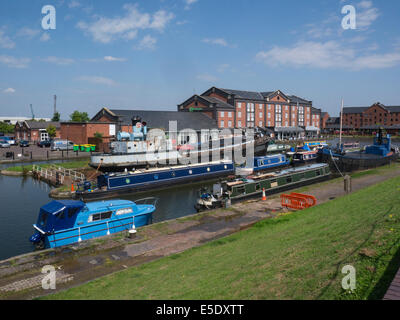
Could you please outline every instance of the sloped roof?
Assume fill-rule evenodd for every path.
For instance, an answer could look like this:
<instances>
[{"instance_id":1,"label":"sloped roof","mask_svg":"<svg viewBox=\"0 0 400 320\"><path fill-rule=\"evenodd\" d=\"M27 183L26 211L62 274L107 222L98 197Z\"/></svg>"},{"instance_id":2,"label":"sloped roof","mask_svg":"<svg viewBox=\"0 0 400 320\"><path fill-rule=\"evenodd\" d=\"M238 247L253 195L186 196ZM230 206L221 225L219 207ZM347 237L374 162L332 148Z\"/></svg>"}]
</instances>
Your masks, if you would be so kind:
<instances>
[{"instance_id":1,"label":"sloped roof","mask_svg":"<svg viewBox=\"0 0 400 320\"><path fill-rule=\"evenodd\" d=\"M32 129L46 129L51 125L57 128L60 128L60 122L47 122L41 121L43 122L37 121L25 121L25 122L31 130Z\"/></svg>"},{"instance_id":2,"label":"sloped roof","mask_svg":"<svg viewBox=\"0 0 400 320\"><path fill-rule=\"evenodd\" d=\"M114 109L110 110L119 118L123 125L132 125L131 119L136 116L140 117L142 121L146 122L149 128L159 128L168 130L170 121L177 121L177 127L178 131L189 128L198 131L202 129L214 129L218 128L216 121L201 113L197 112L160 111L134 110L123 110Z\"/></svg>"},{"instance_id":3,"label":"sloped roof","mask_svg":"<svg viewBox=\"0 0 400 320\"><path fill-rule=\"evenodd\" d=\"M214 97L204 96L198 96L209 102L216 105L217 108L226 109L235 109L234 106L227 103L219 99Z\"/></svg>"},{"instance_id":4,"label":"sloped roof","mask_svg":"<svg viewBox=\"0 0 400 320\"><path fill-rule=\"evenodd\" d=\"M264 100L264 96L259 92L247 91L237 90L227 89L217 88L231 95L235 95L237 99L238 98L241 98L251 100L259 100L263 101Z\"/></svg>"},{"instance_id":5,"label":"sloped roof","mask_svg":"<svg viewBox=\"0 0 400 320\"><path fill-rule=\"evenodd\" d=\"M370 107L344 107L343 110L343 114L356 114L361 113L368 109Z\"/></svg>"}]
</instances>

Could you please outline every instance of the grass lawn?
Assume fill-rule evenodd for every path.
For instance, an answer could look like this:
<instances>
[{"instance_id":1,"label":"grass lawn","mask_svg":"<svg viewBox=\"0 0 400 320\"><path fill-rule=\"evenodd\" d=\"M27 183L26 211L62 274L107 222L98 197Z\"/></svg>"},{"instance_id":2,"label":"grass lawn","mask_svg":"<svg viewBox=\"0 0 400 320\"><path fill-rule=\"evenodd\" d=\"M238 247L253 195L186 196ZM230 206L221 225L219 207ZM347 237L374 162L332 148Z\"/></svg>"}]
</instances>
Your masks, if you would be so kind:
<instances>
[{"instance_id":1,"label":"grass lawn","mask_svg":"<svg viewBox=\"0 0 400 320\"><path fill-rule=\"evenodd\" d=\"M382 299L400 264L400 189L400 176L382 183L304 211L260 222L250 229L181 253L103 277L78 287L46 297L46 299ZM357 289L352 294L341 289L342 267L349 264L354 265L357 273Z\"/></svg>"},{"instance_id":2,"label":"grass lawn","mask_svg":"<svg viewBox=\"0 0 400 320\"><path fill-rule=\"evenodd\" d=\"M89 160L80 160L76 161L69 161L57 163L49 164L40 164L39 166L43 168L45 168L49 167L53 165L58 167L62 167L68 169L82 169L88 166ZM32 164L28 164L26 165L21 165L7 168L6 170L9 171L17 172L30 171L32 170Z\"/></svg>"}]
</instances>

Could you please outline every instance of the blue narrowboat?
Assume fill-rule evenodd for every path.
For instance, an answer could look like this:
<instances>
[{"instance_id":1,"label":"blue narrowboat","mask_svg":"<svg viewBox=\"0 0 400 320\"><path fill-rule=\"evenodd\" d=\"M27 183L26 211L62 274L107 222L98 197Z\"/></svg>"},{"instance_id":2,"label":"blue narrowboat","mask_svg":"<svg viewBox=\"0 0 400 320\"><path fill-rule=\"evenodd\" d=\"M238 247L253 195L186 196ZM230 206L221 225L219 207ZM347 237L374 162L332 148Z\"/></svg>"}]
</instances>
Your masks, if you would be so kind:
<instances>
[{"instance_id":1,"label":"blue narrowboat","mask_svg":"<svg viewBox=\"0 0 400 320\"><path fill-rule=\"evenodd\" d=\"M255 172L265 171L279 167L282 167L287 166L290 164L290 160L288 160L285 154L274 154L276 155L271 155L256 157L254 159L253 168L245 167L237 167L236 170L236 175L245 176L246 176Z\"/></svg>"},{"instance_id":2,"label":"blue narrowboat","mask_svg":"<svg viewBox=\"0 0 400 320\"><path fill-rule=\"evenodd\" d=\"M134 202L125 200L121 200L103 201L88 203L72 200L53 201L41 207L38 218L37 223L33 226L36 232L29 240L39 248L53 248L78 243L82 241L100 237L128 230L133 230L139 227L147 225L152 222L152 215L156 208L157 199L149 198Z\"/></svg>"},{"instance_id":3,"label":"blue narrowboat","mask_svg":"<svg viewBox=\"0 0 400 320\"><path fill-rule=\"evenodd\" d=\"M123 193L128 193L145 191L151 189L151 190L204 180L209 180L234 174L234 163L231 161L219 161L197 164L168 167L144 169L119 173L108 173L98 176L97 181L97 185L94 189L88 181L83 186L83 191L80 185L80 187L75 194L76 199L108 198L119 195Z\"/></svg>"}]
</instances>

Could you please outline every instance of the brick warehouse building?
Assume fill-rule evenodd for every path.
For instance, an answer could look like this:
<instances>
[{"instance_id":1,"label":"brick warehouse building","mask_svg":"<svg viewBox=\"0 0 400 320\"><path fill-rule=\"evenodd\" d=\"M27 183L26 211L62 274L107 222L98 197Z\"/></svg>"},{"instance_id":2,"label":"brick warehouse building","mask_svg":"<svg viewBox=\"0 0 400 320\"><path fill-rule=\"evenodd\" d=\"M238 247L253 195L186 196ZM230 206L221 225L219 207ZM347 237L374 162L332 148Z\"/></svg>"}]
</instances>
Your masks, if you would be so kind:
<instances>
[{"instance_id":1,"label":"brick warehouse building","mask_svg":"<svg viewBox=\"0 0 400 320\"><path fill-rule=\"evenodd\" d=\"M400 106L386 106L378 102L369 107L347 107L343 108L343 124L354 129L358 131L369 131L374 130L379 127L382 127L387 130L392 131L394 130L397 134L400 123Z\"/></svg>"},{"instance_id":2,"label":"brick warehouse building","mask_svg":"<svg viewBox=\"0 0 400 320\"><path fill-rule=\"evenodd\" d=\"M313 131L319 131L321 126L321 110L313 107L312 102L293 95L289 96L280 91L260 92L256 92L235 90L212 87L200 95L194 95L178 106L178 111L183 112L200 112L217 121L218 128L240 128L265 127L273 129L277 127L299 127Z\"/></svg>"}]
</instances>

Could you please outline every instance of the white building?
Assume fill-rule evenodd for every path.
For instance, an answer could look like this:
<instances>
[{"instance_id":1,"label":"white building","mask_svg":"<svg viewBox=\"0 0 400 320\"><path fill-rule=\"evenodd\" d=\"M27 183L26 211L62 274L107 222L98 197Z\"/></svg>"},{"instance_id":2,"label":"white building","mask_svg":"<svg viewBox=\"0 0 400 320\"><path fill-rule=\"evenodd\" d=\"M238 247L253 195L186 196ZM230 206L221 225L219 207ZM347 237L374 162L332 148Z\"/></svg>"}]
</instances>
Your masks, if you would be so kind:
<instances>
[{"instance_id":1,"label":"white building","mask_svg":"<svg viewBox=\"0 0 400 320\"><path fill-rule=\"evenodd\" d=\"M0 117L0 122L3 122L15 125L17 122L22 121L20 122L32 120L32 118L24 117ZM42 119L48 122L52 120L49 118L38 118L35 120L40 120Z\"/></svg>"}]
</instances>

